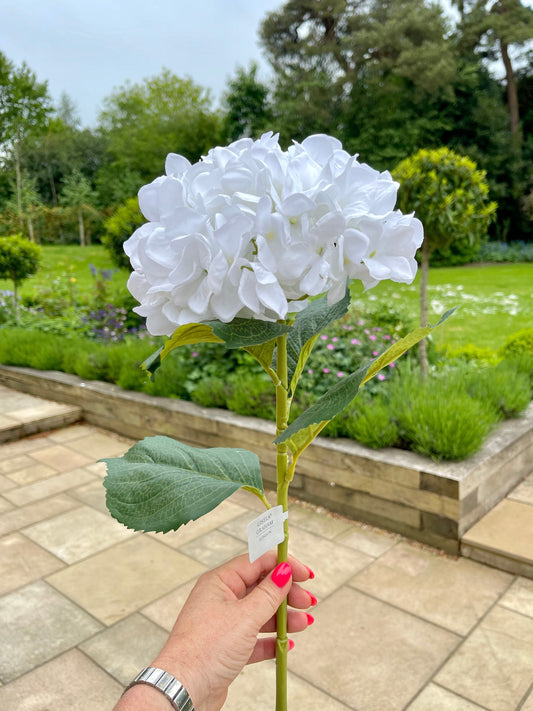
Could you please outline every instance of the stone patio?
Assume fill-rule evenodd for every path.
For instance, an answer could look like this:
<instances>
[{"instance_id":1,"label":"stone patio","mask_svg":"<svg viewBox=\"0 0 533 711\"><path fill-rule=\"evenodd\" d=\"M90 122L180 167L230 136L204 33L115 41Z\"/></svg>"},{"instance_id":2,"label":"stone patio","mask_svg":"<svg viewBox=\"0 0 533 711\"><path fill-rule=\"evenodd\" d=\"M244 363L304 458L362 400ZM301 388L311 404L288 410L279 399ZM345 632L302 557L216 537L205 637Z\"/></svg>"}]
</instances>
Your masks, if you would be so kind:
<instances>
[{"instance_id":1,"label":"stone patio","mask_svg":"<svg viewBox=\"0 0 533 711\"><path fill-rule=\"evenodd\" d=\"M253 496L240 491L208 515L172 534L134 534L115 522L105 509L102 457L120 456L132 441L85 423L54 422L43 431L33 428L37 417L46 423L47 412L63 416L52 403L0 386L0 437L17 426L19 438L0 445L0 710L14 711L110 711L126 683L155 656L198 574L245 550L246 526L262 507ZM295 500L291 506L291 551L315 569L316 577L308 586L318 598L314 625L296 639L289 663L290 710L317 709L324 711L533 711L533 580L508 571L510 559L523 563L527 573L533 563L533 478L531 474L464 536L463 546L468 554L483 555L495 568L465 557L457 558L394 534L341 517ZM275 664L265 663L246 668L230 691L225 711L240 711L253 705L254 711L271 711L274 707Z\"/></svg>"}]
</instances>

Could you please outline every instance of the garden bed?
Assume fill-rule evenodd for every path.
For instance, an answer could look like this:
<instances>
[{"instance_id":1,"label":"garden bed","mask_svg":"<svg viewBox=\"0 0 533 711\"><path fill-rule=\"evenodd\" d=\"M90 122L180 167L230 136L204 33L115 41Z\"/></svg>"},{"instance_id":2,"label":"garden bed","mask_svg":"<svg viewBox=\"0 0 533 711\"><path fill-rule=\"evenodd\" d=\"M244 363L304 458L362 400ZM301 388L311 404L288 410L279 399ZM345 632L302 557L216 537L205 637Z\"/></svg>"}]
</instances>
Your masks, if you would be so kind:
<instances>
[{"instance_id":1,"label":"garden bed","mask_svg":"<svg viewBox=\"0 0 533 711\"><path fill-rule=\"evenodd\" d=\"M438 463L411 452L394 449L371 450L349 440L319 438L300 459L290 491L298 498L322 505L333 511L392 530L452 553L458 553L461 536L531 471L533 456L533 403L521 418L506 421L495 430L478 453L463 462ZM0 366L0 383L17 390L52 400L79 405L87 422L135 439L158 434L169 435L195 446L205 447L226 446L243 447L256 452L261 461L265 486L274 488L275 472L274 425L268 421L236 415L225 410L199 407L193 403L122 390L116 386L96 381L86 381L69 374L16 367Z\"/></svg>"}]
</instances>

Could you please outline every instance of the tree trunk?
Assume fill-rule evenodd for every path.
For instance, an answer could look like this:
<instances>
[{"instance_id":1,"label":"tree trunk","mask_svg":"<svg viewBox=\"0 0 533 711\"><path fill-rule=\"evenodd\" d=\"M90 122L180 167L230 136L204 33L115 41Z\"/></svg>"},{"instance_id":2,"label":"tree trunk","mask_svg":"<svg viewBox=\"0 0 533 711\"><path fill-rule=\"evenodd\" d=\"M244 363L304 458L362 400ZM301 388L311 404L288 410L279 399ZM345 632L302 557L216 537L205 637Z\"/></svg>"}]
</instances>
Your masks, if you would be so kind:
<instances>
[{"instance_id":1,"label":"tree trunk","mask_svg":"<svg viewBox=\"0 0 533 711\"><path fill-rule=\"evenodd\" d=\"M425 238L422 244L422 250L420 290L420 326L423 327L427 326L427 290L429 266L429 242ZM428 372L427 345L426 337L419 342L419 361L423 379L427 378Z\"/></svg>"},{"instance_id":2,"label":"tree trunk","mask_svg":"<svg viewBox=\"0 0 533 711\"><path fill-rule=\"evenodd\" d=\"M18 326L19 321L18 302L18 286L17 282L14 277L13 279L14 287L14 292L13 296L14 308L15 322Z\"/></svg>"},{"instance_id":3,"label":"tree trunk","mask_svg":"<svg viewBox=\"0 0 533 711\"><path fill-rule=\"evenodd\" d=\"M50 165L47 163L47 171L52 197L52 201L53 205L57 207L58 203L57 194L53 173Z\"/></svg>"},{"instance_id":4,"label":"tree trunk","mask_svg":"<svg viewBox=\"0 0 533 711\"><path fill-rule=\"evenodd\" d=\"M508 51L508 45L500 39L500 44L502 59L504 64L506 75L507 97L509 117L510 126L510 130L513 137L519 135L519 109L516 83L510 57Z\"/></svg>"},{"instance_id":5,"label":"tree trunk","mask_svg":"<svg viewBox=\"0 0 533 711\"><path fill-rule=\"evenodd\" d=\"M83 218L83 212L81 208L82 207L78 208L78 220L79 228L80 244L81 246L85 246L85 232Z\"/></svg>"},{"instance_id":6,"label":"tree trunk","mask_svg":"<svg viewBox=\"0 0 533 711\"><path fill-rule=\"evenodd\" d=\"M15 142L14 150L15 156L16 189L17 211L21 232L23 231L24 224L23 220L22 205L22 192L20 162L18 147Z\"/></svg>"},{"instance_id":7,"label":"tree trunk","mask_svg":"<svg viewBox=\"0 0 533 711\"><path fill-rule=\"evenodd\" d=\"M31 242L35 242L35 238L34 233L32 217L29 215L27 217L27 222L29 237Z\"/></svg>"}]
</instances>

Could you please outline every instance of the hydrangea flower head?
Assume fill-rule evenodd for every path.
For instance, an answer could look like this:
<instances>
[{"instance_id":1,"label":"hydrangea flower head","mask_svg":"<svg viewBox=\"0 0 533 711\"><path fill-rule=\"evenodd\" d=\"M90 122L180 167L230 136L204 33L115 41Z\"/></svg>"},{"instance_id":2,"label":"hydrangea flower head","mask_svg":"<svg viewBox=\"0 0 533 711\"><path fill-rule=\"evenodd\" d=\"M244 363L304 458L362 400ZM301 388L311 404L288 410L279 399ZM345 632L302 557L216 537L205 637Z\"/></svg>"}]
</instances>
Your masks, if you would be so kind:
<instances>
[{"instance_id":1,"label":"hydrangea flower head","mask_svg":"<svg viewBox=\"0 0 533 711\"><path fill-rule=\"evenodd\" d=\"M147 221L123 245L133 269L127 286L140 305L134 310L147 318L147 329L154 335L170 335L180 325L214 319L228 323L237 317L276 321L305 308L308 297L327 293L330 306L344 297L347 280L360 279L366 289L385 279L411 284L418 268L414 256L424 237L420 220L394 209L398 185L388 172L379 172L346 153L337 139L324 135L313 135L283 151L276 135L267 132L259 140L241 139L224 148L216 147L195 164L174 153L167 157L165 174L139 190L139 205Z\"/></svg>"}]
</instances>

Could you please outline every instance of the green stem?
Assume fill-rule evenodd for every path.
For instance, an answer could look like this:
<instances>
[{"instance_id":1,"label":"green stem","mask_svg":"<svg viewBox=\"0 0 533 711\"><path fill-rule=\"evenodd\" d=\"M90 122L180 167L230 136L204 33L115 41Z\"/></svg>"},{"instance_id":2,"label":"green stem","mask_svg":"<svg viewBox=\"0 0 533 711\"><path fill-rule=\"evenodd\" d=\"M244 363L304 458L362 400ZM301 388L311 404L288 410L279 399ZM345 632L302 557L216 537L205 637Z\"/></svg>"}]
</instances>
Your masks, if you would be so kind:
<instances>
[{"instance_id":1,"label":"green stem","mask_svg":"<svg viewBox=\"0 0 533 711\"><path fill-rule=\"evenodd\" d=\"M277 611L277 619L276 662L276 711L287 711L287 660L288 648L287 625L287 601L285 600ZM289 409L288 392L287 357L287 343L286 334L277 339L277 348L276 359L279 384L276 388L276 421L277 435L284 431L288 424ZM289 486L288 473L288 448L286 444L277 445L277 504L282 505L284 511L288 511L288 490ZM278 547L278 563L288 560L288 521L284 520L285 539Z\"/></svg>"}]
</instances>

